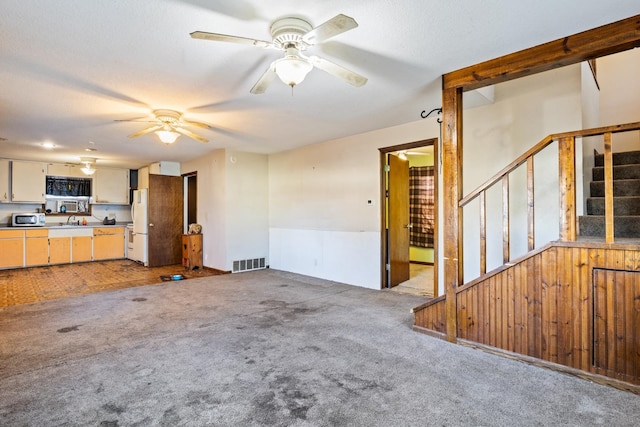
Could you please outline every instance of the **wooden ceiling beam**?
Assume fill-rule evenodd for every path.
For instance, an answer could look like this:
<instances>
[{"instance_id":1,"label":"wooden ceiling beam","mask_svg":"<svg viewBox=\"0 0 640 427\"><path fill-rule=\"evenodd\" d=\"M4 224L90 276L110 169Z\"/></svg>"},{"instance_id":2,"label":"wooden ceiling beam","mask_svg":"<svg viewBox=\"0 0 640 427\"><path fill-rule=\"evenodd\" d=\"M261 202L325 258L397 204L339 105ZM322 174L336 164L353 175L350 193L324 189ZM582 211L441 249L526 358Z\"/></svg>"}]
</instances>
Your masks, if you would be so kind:
<instances>
[{"instance_id":1,"label":"wooden ceiling beam","mask_svg":"<svg viewBox=\"0 0 640 427\"><path fill-rule=\"evenodd\" d=\"M500 83L515 79L619 52L640 46L640 14L629 18L579 33L517 52L454 71L443 76L443 89L454 88L461 88L466 91Z\"/></svg>"}]
</instances>

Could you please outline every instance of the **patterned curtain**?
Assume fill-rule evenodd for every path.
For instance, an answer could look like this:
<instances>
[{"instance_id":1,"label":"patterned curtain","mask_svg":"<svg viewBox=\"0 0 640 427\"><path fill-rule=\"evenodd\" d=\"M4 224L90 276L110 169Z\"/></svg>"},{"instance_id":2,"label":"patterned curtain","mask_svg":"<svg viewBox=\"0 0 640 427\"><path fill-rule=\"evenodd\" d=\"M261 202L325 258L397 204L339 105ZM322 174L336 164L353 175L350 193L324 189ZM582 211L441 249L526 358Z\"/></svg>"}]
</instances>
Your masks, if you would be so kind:
<instances>
[{"instance_id":1,"label":"patterned curtain","mask_svg":"<svg viewBox=\"0 0 640 427\"><path fill-rule=\"evenodd\" d=\"M434 166L421 166L419 167L410 167L409 172L409 176L410 220L413 227L410 230L410 245L418 247L434 248L434 225L435 221L434 204Z\"/></svg>"}]
</instances>

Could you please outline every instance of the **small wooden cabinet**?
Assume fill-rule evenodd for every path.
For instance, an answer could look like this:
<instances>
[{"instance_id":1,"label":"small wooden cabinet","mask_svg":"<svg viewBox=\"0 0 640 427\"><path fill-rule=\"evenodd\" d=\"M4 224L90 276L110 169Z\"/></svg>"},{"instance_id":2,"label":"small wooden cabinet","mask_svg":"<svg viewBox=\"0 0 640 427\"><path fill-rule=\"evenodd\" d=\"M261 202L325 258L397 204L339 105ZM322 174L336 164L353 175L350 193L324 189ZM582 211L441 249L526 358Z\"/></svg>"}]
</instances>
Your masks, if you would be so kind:
<instances>
[{"instance_id":1,"label":"small wooden cabinet","mask_svg":"<svg viewBox=\"0 0 640 427\"><path fill-rule=\"evenodd\" d=\"M191 270L198 268L203 269L202 246L202 234L183 234L182 239L182 263L185 268Z\"/></svg>"},{"instance_id":2,"label":"small wooden cabinet","mask_svg":"<svg viewBox=\"0 0 640 427\"><path fill-rule=\"evenodd\" d=\"M24 230L0 230L0 268L23 267L24 261Z\"/></svg>"},{"instance_id":3,"label":"small wooden cabinet","mask_svg":"<svg viewBox=\"0 0 640 427\"><path fill-rule=\"evenodd\" d=\"M72 262L77 262L92 261L92 236L71 236L72 254Z\"/></svg>"},{"instance_id":4,"label":"small wooden cabinet","mask_svg":"<svg viewBox=\"0 0 640 427\"><path fill-rule=\"evenodd\" d=\"M125 236L124 231L124 227L101 227L99 228L94 228L93 255L94 261L100 260L124 258Z\"/></svg>"},{"instance_id":5,"label":"small wooden cabinet","mask_svg":"<svg viewBox=\"0 0 640 427\"><path fill-rule=\"evenodd\" d=\"M25 231L25 266L47 265L49 262L49 248L48 229L34 229Z\"/></svg>"},{"instance_id":6,"label":"small wooden cabinet","mask_svg":"<svg viewBox=\"0 0 640 427\"><path fill-rule=\"evenodd\" d=\"M71 259L71 237L49 237L49 264L57 264L70 263Z\"/></svg>"}]
</instances>

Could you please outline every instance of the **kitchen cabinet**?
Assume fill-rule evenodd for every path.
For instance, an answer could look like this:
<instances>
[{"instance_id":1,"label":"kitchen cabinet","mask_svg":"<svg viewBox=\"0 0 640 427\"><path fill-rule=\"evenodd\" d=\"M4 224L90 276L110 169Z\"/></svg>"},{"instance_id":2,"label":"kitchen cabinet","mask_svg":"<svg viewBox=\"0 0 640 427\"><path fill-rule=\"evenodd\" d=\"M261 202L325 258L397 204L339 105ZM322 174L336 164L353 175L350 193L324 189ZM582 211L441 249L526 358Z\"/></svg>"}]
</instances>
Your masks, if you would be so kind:
<instances>
[{"instance_id":1,"label":"kitchen cabinet","mask_svg":"<svg viewBox=\"0 0 640 427\"><path fill-rule=\"evenodd\" d=\"M0 268L22 267L24 263L24 230L0 230L0 246L3 250L0 250Z\"/></svg>"},{"instance_id":2,"label":"kitchen cabinet","mask_svg":"<svg viewBox=\"0 0 640 427\"><path fill-rule=\"evenodd\" d=\"M11 170L11 191L12 195L11 200L13 202L45 203L45 186L46 182L45 167L45 163L20 161L13 160Z\"/></svg>"},{"instance_id":3,"label":"kitchen cabinet","mask_svg":"<svg viewBox=\"0 0 640 427\"><path fill-rule=\"evenodd\" d=\"M138 181L136 189L148 189L149 187L149 167L144 167L139 169L138 170Z\"/></svg>"},{"instance_id":4,"label":"kitchen cabinet","mask_svg":"<svg viewBox=\"0 0 640 427\"><path fill-rule=\"evenodd\" d=\"M72 250L71 253L72 257L71 262L77 262L92 261L92 236L72 236L71 239Z\"/></svg>"},{"instance_id":5,"label":"kitchen cabinet","mask_svg":"<svg viewBox=\"0 0 640 427\"><path fill-rule=\"evenodd\" d=\"M124 227L103 227L99 228L94 228L93 245L93 257L94 261L100 260L124 258L125 236L124 231Z\"/></svg>"},{"instance_id":6,"label":"kitchen cabinet","mask_svg":"<svg viewBox=\"0 0 640 427\"><path fill-rule=\"evenodd\" d=\"M180 163L178 162L161 161L153 164L149 165L148 169L150 174L162 175L179 176L181 175Z\"/></svg>"},{"instance_id":7,"label":"kitchen cabinet","mask_svg":"<svg viewBox=\"0 0 640 427\"><path fill-rule=\"evenodd\" d=\"M47 265L49 261L49 252L48 229L34 229L25 231L25 266Z\"/></svg>"},{"instance_id":8,"label":"kitchen cabinet","mask_svg":"<svg viewBox=\"0 0 640 427\"><path fill-rule=\"evenodd\" d=\"M71 263L71 237L49 237L49 264L56 264Z\"/></svg>"},{"instance_id":9,"label":"kitchen cabinet","mask_svg":"<svg viewBox=\"0 0 640 427\"><path fill-rule=\"evenodd\" d=\"M129 169L101 168L96 170L93 176L93 187L94 203L99 204L117 204L124 205L129 204Z\"/></svg>"},{"instance_id":10,"label":"kitchen cabinet","mask_svg":"<svg viewBox=\"0 0 640 427\"><path fill-rule=\"evenodd\" d=\"M82 165L67 164L63 164L49 163L47 166L47 171L46 175L50 176L67 177L79 177L86 178L87 176L81 171Z\"/></svg>"},{"instance_id":11,"label":"kitchen cabinet","mask_svg":"<svg viewBox=\"0 0 640 427\"><path fill-rule=\"evenodd\" d=\"M9 186L9 169L10 161L6 159L0 159L0 202L6 202L10 201L9 193L10 195Z\"/></svg>"}]
</instances>

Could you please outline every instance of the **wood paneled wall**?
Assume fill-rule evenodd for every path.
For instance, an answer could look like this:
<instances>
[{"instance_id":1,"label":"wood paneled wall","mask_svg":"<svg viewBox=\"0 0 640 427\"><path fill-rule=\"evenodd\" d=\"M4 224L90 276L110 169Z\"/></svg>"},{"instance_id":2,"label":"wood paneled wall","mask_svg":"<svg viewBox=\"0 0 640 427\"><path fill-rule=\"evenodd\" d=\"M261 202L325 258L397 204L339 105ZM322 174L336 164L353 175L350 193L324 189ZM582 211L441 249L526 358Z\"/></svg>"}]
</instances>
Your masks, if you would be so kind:
<instances>
[{"instance_id":1,"label":"wood paneled wall","mask_svg":"<svg viewBox=\"0 0 640 427\"><path fill-rule=\"evenodd\" d=\"M475 342L634 384L640 384L640 245L612 245L593 243L557 243L540 250L521 260L494 273L460 287L456 293L457 319L457 338ZM414 308L416 328L444 332L444 302Z\"/></svg>"}]
</instances>

